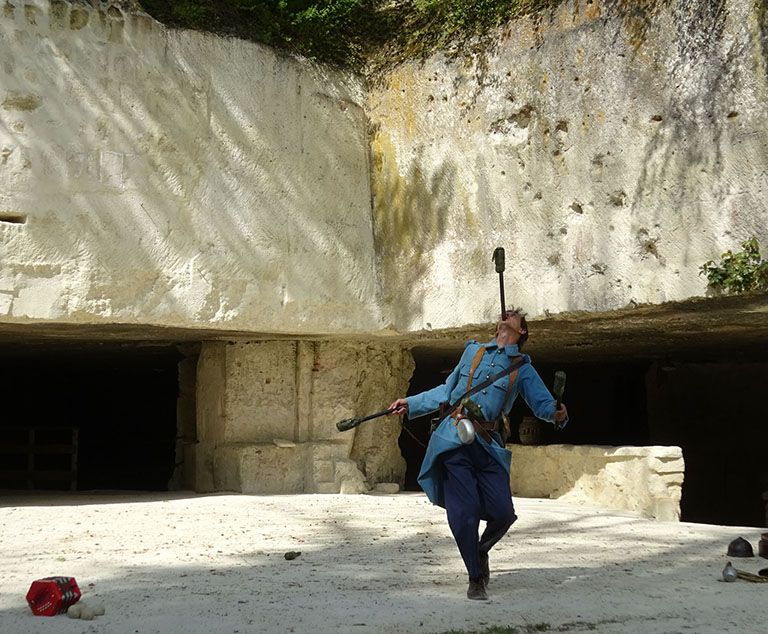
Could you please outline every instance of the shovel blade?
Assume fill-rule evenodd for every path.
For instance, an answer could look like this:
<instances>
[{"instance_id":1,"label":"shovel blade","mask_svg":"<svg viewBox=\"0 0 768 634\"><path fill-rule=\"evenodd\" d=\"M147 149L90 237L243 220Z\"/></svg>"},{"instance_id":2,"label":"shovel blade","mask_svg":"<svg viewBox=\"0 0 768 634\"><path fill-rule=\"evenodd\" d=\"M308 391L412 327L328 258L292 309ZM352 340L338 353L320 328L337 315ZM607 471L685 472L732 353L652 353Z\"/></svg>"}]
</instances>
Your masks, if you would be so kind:
<instances>
[{"instance_id":1,"label":"shovel blade","mask_svg":"<svg viewBox=\"0 0 768 634\"><path fill-rule=\"evenodd\" d=\"M562 399L564 393L566 382L566 373L563 371L555 371L554 381L553 392L556 399L559 403Z\"/></svg>"},{"instance_id":2,"label":"shovel blade","mask_svg":"<svg viewBox=\"0 0 768 634\"><path fill-rule=\"evenodd\" d=\"M340 421L336 424L337 430L341 432L349 430L357 426L362 422L360 418L351 418Z\"/></svg>"}]
</instances>

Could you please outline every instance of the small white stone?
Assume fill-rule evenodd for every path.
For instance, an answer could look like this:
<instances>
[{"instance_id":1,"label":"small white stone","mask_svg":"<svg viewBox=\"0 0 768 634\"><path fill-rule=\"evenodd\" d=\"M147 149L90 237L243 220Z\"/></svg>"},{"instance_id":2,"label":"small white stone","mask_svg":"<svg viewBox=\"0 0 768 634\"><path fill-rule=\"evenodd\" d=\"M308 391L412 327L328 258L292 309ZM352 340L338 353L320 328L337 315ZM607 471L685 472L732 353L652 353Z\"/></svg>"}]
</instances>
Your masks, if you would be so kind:
<instances>
[{"instance_id":1,"label":"small white stone","mask_svg":"<svg viewBox=\"0 0 768 634\"><path fill-rule=\"evenodd\" d=\"M93 611L96 616L100 616L105 614L105 608L103 604L99 602L89 602L90 609Z\"/></svg>"},{"instance_id":2,"label":"small white stone","mask_svg":"<svg viewBox=\"0 0 768 634\"><path fill-rule=\"evenodd\" d=\"M96 615L91 607L84 605L82 609L80 616L81 619L86 620L94 620Z\"/></svg>"},{"instance_id":3,"label":"small white stone","mask_svg":"<svg viewBox=\"0 0 768 634\"><path fill-rule=\"evenodd\" d=\"M375 492L390 494L397 494L400 490L400 484L393 482L383 482L381 483L377 483L374 488Z\"/></svg>"},{"instance_id":4,"label":"small white stone","mask_svg":"<svg viewBox=\"0 0 768 634\"><path fill-rule=\"evenodd\" d=\"M81 603L76 603L72 605L67 609L67 616L73 619L77 619L81 618L82 607L83 607Z\"/></svg>"}]
</instances>

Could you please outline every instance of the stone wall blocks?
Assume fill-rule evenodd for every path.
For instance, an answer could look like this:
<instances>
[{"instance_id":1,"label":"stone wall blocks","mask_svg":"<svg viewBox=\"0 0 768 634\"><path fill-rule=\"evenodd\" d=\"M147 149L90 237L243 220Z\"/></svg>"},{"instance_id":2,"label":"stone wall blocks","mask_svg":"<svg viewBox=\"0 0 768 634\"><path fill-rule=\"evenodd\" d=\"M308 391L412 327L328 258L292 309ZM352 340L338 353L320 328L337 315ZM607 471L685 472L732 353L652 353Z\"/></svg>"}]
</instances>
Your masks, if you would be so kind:
<instances>
[{"instance_id":1,"label":"stone wall blocks","mask_svg":"<svg viewBox=\"0 0 768 634\"><path fill-rule=\"evenodd\" d=\"M678 522L680 519L680 500L679 495L675 497L661 498L655 498L651 515L654 518L660 521Z\"/></svg>"},{"instance_id":2,"label":"stone wall blocks","mask_svg":"<svg viewBox=\"0 0 768 634\"><path fill-rule=\"evenodd\" d=\"M338 491L343 494L357 494L366 492L368 489L364 475L360 471L354 461L346 459L336 461L335 468L335 479L338 487Z\"/></svg>"},{"instance_id":3,"label":"stone wall blocks","mask_svg":"<svg viewBox=\"0 0 768 634\"><path fill-rule=\"evenodd\" d=\"M215 450L214 467L215 481L217 490L232 490L244 493L268 495L274 494L301 493L305 490L304 467L306 456L306 448L300 445L292 448L277 447L272 444L256 444L240 443L220 446Z\"/></svg>"},{"instance_id":4,"label":"stone wall blocks","mask_svg":"<svg viewBox=\"0 0 768 634\"><path fill-rule=\"evenodd\" d=\"M385 494L396 494L400 492L401 488L400 484L396 482L380 482L375 485L374 490L375 492Z\"/></svg>"},{"instance_id":5,"label":"stone wall blocks","mask_svg":"<svg viewBox=\"0 0 768 634\"><path fill-rule=\"evenodd\" d=\"M684 473L681 472L677 473L673 473L659 474L658 476L661 481L667 485L663 488L672 488L676 487L681 488L684 482Z\"/></svg>"},{"instance_id":6,"label":"stone wall blocks","mask_svg":"<svg viewBox=\"0 0 768 634\"><path fill-rule=\"evenodd\" d=\"M332 464L338 458L347 458L347 451L344 445L333 443L315 441L309 443L311 460L314 462L328 462Z\"/></svg>"},{"instance_id":7,"label":"stone wall blocks","mask_svg":"<svg viewBox=\"0 0 768 634\"><path fill-rule=\"evenodd\" d=\"M683 473L678 471L683 465L682 453L679 447L617 447L551 445L543 446L509 445L513 454L511 484L514 494L525 497L562 498L571 502L592 504L606 508L630 510L651 517L666 519L679 518L679 506ZM668 463L676 471L659 472L654 468ZM665 456L665 460L657 460L658 455Z\"/></svg>"},{"instance_id":8,"label":"stone wall blocks","mask_svg":"<svg viewBox=\"0 0 768 634\"><path fill-rule=\"evenodd\" d=\"M312 475L315 483L334 482L335 474L334 462L331 460L314 460L312 463Z\"/></svg>"},{"instance_id":9,"label":"stone wall blocks","mask_svg":"<svg viewBox=\"0 0 768 634\"><path fill-rule=\"evenodd\" d=\"M660 460L653 458L649 458L649 465L652 470L660 474L664 474L683 473L685 468L683 457L680 457L674 460Z\"/></svg>"},{"instance_id":10,"label":"stone wall blocks","mask_svg":"<svg viewBox=\"0 0 768 634\"><path fill-rule=\"evenodd\" d=\"M660 460L668 461L675 461L680 459L680 451L678 447L670 446L654 446L650 448L652 456Z\"/></svg>"}]
</instances>

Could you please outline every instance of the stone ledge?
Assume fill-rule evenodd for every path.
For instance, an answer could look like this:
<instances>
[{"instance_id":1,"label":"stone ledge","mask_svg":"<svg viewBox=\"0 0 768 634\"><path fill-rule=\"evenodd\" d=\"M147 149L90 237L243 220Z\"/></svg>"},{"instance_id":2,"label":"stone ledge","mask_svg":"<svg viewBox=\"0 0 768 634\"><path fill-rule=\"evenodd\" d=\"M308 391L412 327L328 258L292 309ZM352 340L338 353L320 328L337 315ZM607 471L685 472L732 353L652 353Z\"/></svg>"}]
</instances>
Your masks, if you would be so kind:
<instances>
[{"instance_id":1,"label":"stone ledge","mask_svg":"<svg viewBox=\"0 0 768 634\"><path fill-rule=\"evenodd\" d=\"M672 446L628 447L553 445L534 446L507 445L512 453L511 483L513 495L524 497L543 497L593 505L609 509L633 511L650 518L667 521L679 521L681 492L684 475L684 462L681 448Z\"/></svg>"},{"instance_id":2,"label":"stone ledge","mask_svg":"<svg viewBox=\"0 0 768 634\"><path fill-rule=\"evenodd\" d=\"M230 443L217 447L214 452L214 486L217 491L235 491L243 493L264 495L310 493L361 493L367 491L366 480L353 461L346 457L346 447L337 443L311 442L279 446L273 442L265 443Z\"/></svg>"}]
</instances>

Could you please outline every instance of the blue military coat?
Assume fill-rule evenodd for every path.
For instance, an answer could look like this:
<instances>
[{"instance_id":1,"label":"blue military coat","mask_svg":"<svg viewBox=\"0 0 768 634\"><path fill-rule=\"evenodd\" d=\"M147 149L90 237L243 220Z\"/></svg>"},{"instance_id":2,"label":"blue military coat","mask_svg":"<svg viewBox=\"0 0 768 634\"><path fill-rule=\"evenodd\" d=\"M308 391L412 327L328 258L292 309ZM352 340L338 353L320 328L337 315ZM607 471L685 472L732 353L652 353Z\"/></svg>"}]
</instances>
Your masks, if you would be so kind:
<instances>
[{"instance_id":1,"label":"blue military coat","mask_svg":"<svg viewBox=\"0 0 768 634\"><path fill-rule=\"evenodd\" d=\"M473 375L473 385L477 385L509 366L520 353L516 344L499 347L495 341L481 344L473 340L467 342L460 361L442 385L407 398L409 418L415 418L437 410L441 403L454 401L466 392L472 360L481 346L485 348L485 352ZM520 393L537 418L554 423L555 400L530 362L528 355L522 355L526 362L521 366L507 403L508 377L503 377L470 398L481 407L486 420L495 420L503 410L509 412ZM455 426L450 416L446 416L431 436L418 478L419 483L431 501L440 506L444 506L442 486L442 472L439 456L445 452L462 446ZM511 452L494 442L489 444L478 434L474 442L479 444L509 473L511 462Z\"/></svg>"}]
</instances>

